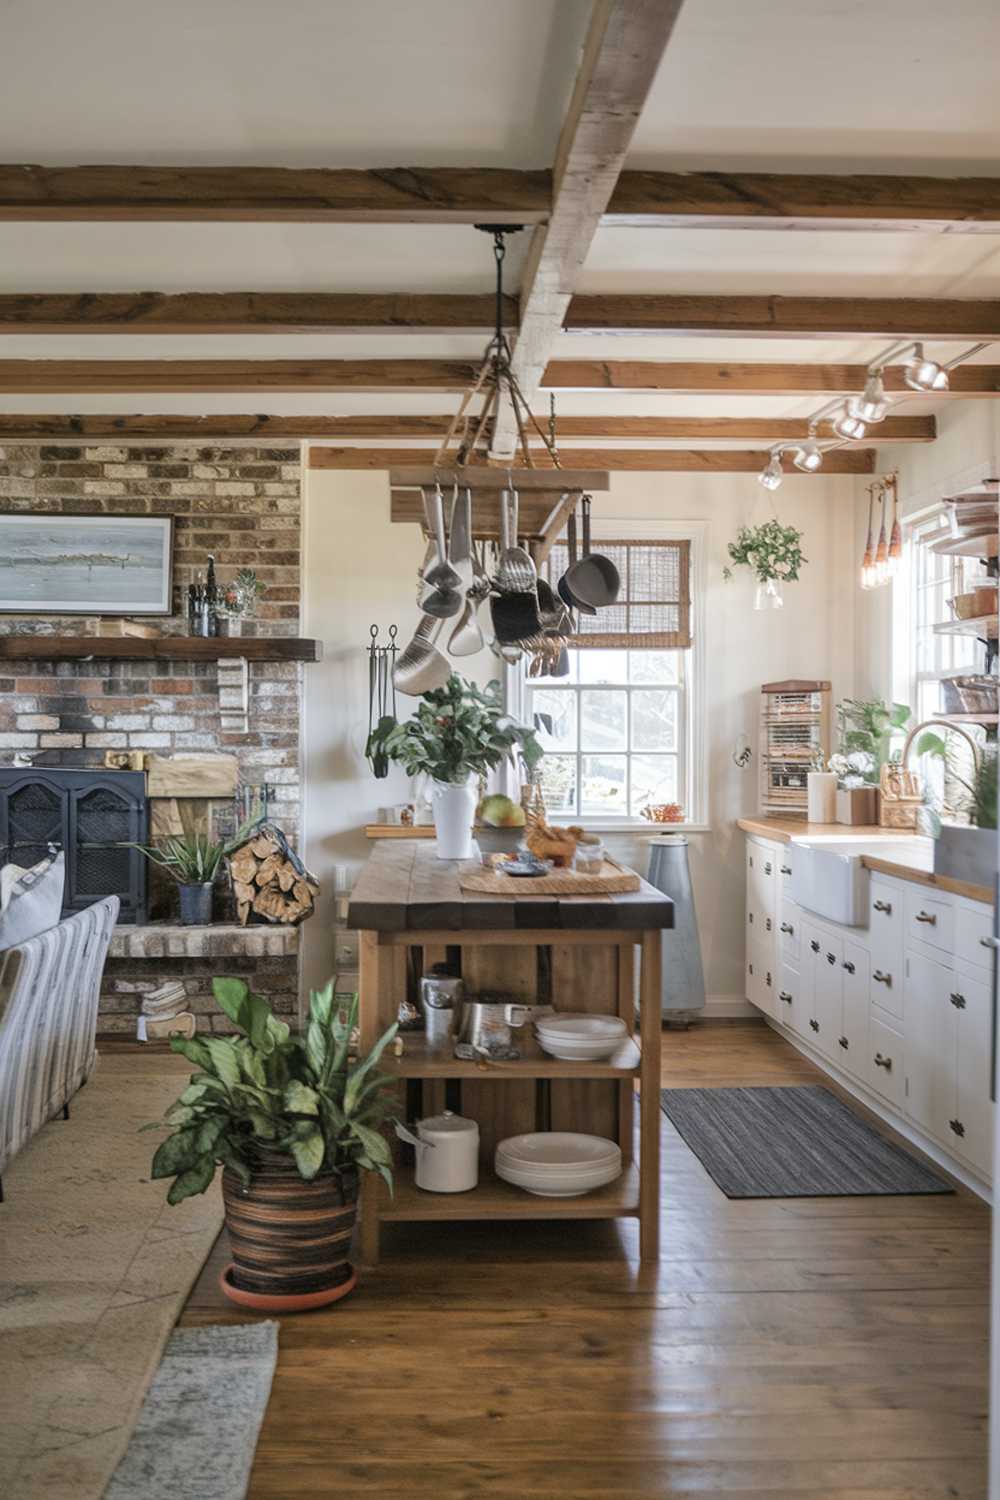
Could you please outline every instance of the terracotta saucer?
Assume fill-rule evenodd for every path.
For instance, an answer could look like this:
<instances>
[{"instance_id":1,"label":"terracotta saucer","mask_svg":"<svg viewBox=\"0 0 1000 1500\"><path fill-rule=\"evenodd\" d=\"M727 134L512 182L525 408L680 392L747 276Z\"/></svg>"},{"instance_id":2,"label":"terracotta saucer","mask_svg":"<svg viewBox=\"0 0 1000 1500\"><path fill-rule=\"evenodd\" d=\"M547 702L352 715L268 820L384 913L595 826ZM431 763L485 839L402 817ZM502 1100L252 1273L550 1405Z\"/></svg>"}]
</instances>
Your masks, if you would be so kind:
<instances>
[{"instance_id":1,"label":"terracotta saucer","mask_svg":"<svg viewBox=\"0 0 1000 1500\"><path fill-rule=\"evenodd\" d=\"M353 1270L349 1279L333 1288L310 1293L282 1295L254 1293L236 1287L231 1281L232 1263L220 1274L219 1283L225 1296L234 1303L256 1311L280 1314L300 1312L321 1308L345 1297L355 1288L357 1277Z\"/></svg>"}]
</instances>

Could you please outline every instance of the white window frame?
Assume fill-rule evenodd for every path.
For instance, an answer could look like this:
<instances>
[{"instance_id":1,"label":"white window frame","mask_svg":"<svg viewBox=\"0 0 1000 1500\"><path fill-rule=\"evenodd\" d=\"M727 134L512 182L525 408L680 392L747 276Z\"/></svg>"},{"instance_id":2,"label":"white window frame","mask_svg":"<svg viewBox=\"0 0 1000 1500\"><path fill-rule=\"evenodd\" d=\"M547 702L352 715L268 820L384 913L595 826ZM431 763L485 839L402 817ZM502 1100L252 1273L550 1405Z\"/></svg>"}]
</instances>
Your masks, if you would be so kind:
<instances>
[{"instance_id":1,"label":"white window frame","mask_svg":"<svg viewBox=\"0 0 1000 1500\"><path fill-rule=\"evenodd\" d=\"M592 541L611 540L690 541L692 647L686 649L681 720L683 736L679 760L686 773L686 785L679 788L678 795L686 814L684 823L669 825L665 832L710 832L708 752L705 645L707 521L670 521L636 518L603 518L592 525ZM602 832L652 831L657 827L638 817L552 813L553 824L585 821L587 828ZM526 685L523 666L505 669L506 700L510 712L521 719L526 713Z\"/></svg>"},{"instance_id":2,"label":"white window frame","mask_svg":"<svg viewBox=\"0 0 1000 1500\"><path fill-rule=\"evenodd\" d=\"M969 642L969 671L975 671L976 652L970 636L939 636L938 665L930 671L919 669L918 613L916 604L918 556L922 548L921 534L944 518L944 509L939 503L927 506L905 518L903 525L904 539L903 566L893 591L892 634L893 652L892 677L894 698L911 706L914 713L913 723L926 716L919 707L922 686L962 670L962 662L954 659L962 654L962 643ZM950 561L955 591L960 591L964 560L955 558Z\"/></svg>"}]
</instances>

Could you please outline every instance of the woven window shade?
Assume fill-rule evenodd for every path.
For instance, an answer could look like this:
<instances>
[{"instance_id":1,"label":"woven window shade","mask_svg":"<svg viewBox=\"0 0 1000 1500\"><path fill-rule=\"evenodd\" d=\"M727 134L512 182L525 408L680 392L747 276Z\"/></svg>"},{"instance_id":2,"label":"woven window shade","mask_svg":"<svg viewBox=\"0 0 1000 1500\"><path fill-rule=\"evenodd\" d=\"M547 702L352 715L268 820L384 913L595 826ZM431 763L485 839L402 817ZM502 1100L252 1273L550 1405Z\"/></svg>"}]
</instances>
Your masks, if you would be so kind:
<instances>
[{"instance_id":1,"label":"woven window shade","mask_svg":"<svg viewBox=\"0 0 1000 1500\"><path fill-rule=\"evenodd\" d=\"M569 642L575 648L642 648L661 649L688 648L691 644L690 548L689 540L601 541L593 549L610 558L620 573L622 587L616 604L599 610L596 615L578 614L578 633ZM548 579L553 589L568 564L568 550L564 541L553 545L548 560Z\"/></svg>"}]
</instances>

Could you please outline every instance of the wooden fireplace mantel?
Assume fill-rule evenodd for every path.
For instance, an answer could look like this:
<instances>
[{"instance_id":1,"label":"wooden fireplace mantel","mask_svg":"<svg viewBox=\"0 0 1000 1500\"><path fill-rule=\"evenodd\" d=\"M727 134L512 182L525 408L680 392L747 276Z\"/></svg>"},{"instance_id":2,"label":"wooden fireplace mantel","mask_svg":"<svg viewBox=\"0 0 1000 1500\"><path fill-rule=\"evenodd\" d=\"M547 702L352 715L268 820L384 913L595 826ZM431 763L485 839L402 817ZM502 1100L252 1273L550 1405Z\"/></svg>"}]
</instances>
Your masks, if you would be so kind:
<instances>
[{"instance_id":1,"label":"wooden fireplace mantel","mask_svg":"<svg viewBox=\"0 0 1000 1500\"><path fill-rule=\"evenodd\" d=\"M107 659L203 661L241 659L250 662L297 661L310 663L322 660L322 642L314 639L291 637L212 637L166 636L153 638L38 635L9 634L0 636L0 659L37 660L72 660Z\"/></svg>"}]
</instances>

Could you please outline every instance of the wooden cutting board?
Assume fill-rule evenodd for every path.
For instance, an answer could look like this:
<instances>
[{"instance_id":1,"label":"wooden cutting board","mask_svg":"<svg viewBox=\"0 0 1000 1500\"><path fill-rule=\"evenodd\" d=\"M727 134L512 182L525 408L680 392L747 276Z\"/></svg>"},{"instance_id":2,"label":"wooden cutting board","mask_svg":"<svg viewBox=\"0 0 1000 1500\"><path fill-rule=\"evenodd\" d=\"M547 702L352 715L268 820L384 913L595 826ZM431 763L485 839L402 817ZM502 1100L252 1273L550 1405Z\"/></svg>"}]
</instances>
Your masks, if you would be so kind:
<instances>
[{"instance_id":1,"label":"wooden cutting board","mask_svg":"<svg viewBox=\"0 0 1000 1500\"><path fill-rule=\"evenodd\" d=\"M503 874L498 867L503 861L503 855L491 857L488 867L458 876L461 889L516 898L549 895L623 894L640 890L640 878L636 873L606 857L599 872L583 874L569 869L560 869L539 877L519 877Z\"/></svg>"}]
</instances>

